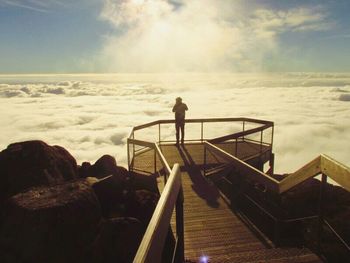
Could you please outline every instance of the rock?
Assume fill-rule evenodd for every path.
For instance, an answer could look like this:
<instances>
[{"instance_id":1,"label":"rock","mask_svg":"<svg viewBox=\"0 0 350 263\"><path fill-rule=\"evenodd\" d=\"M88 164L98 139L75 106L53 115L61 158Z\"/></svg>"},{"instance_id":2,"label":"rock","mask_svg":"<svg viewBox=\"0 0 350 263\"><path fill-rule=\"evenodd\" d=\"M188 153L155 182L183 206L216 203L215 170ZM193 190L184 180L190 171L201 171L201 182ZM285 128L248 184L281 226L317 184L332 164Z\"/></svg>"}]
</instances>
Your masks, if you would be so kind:
<instances>
[{"instance_id":1,"label":"rock","mask_svg":"<svg viewBox=\"0 0 350 263\"><path fill-rule=\"evenodd\" d=\"M88 162L83 162L81 166L78 166L78 174L80 178L94 177L92 175L91 167L91 164Z\"/></svg>"},{"instance_id":2,"label":"rock","mask_svg":"<svg viewBox=\"0 0 350 263\"><path fill-rule=\"evenodd\" d=\"M159 188L158 190L157 180L156 176L147 176L133 172L130 172L130 177L132 188L136 190L147 190L157 194L159 194Z\"/></svg>"},{"instance_id":3,"label":"rock","mask_svg":"<svg viewBox=\"0 0 350 263\"><path fill-rule=\"evenodd\" d=\"M92 176L99 178L102 178L109 175L114 174L117 172L117 164L115 158L109 155L103 155L101 158L96 161L94 165L91 166Z\"/></svg>"},{"instance_id":4,"label":"rock","mask_svg":"<svg viewBox=\"0 0 350 263\"><path fill-rule=\"evenodd\" d=\"M113 175L105 179L102 179L98 182L97 182L92 186L100 202L102 210L102 215L106 218L114 217L123 215L125 211L125 203L128 198L130 198L131 191L128 184L128 180L125 180L121 177L117 175Z\"/></svg>"},{"instance_id":5,"label":"rock","mask_svg":"<svg viewBox=\"0 0 350 263\"><path fill-rule=\"evenodd\" d=\"M75 159L64 148L57 146L50 146L41 141L28 141L24 142L16 143L10 145L0 153L0 178L1 182L0 187L0 204L6 199L13 195L31 187L37 186L52 185L77 178L77 165Z\"/></svg>"},{"instance_id":6,"label":"rock","mask_svg":"<svg viewBox=\"0 0 350 263\"><path fill-rule=\"evenodd\" d=\"M101 230L93 244L92 248L88 256L86 262L93 263L125 262L132 262L134 258L143 236L143 233L140 221L134 218L113 218L105 221L102 225Z\"/></svg>"},{"instance_id":7,"label":"rock","mask_svg":"<svg viewBox=\"0 0 350 263\"><path fill-rule=\"evenodd\" d=\"M288 191L281 196L281 204L283 208L287 211L287 217L301 217L313 215L317 212L319 196L320 185L320 181L316 179L311 178L302 183L296 187Z\"/></svg>"},{"instance_id":8,"label":"rock","mask_svg":"<svg viewBox=\"0 0 350 263\"><path fill-rule=\"evenodd\" d=\"M126 215L130 217L134 217L140 220L145 228L145 230L152 216L159 199L159 195L156 194L146 190L136 190L133 197L128 199L125 210Z\"/></svg>"},{"instance_id":9,"label":"rock","mask_svg":"<svg viewBox=\"0 0 350 263\"><path fill-rule=\"evenodd\" d=\"M37 187L16 195L10 198L4 207L4 213L5 217L2 220L0 230L0 247L4 249L0 253L1 262L71 262L77 263L83 256L86 252L87 247L92 243L95 238L101 218L100 206L98 202L97 198L89 184L84 180L80 180L75 182L68 182L54 186L46 187Z\"/></svg>"}]
</instances>

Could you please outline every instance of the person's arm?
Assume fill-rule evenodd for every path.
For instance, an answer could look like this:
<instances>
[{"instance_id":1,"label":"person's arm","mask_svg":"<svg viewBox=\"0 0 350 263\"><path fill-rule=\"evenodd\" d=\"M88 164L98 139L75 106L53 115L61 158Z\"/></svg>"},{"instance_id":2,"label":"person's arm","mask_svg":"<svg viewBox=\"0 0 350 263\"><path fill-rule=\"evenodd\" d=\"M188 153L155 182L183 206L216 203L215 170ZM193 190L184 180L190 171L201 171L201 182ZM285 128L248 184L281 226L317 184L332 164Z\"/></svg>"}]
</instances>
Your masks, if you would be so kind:
<instances>
[{"instance_id":1,"label":"person's arm","mask_svg":"<svg viewBox=\"0 0 350 263\"><path fill-rule=\"evenodd\" d=\"M185 104L184 103L185 107L186 112L188 109L187 105Z\"/></svg>"},{"instance_id":2,"label":"person's arm","mask_svg":"<svg viewBox=\"0 0 350 263\"><path fill-rule=\"evenodd\" d=\"M172 112L176 112L176 105L177 107L176 103L173 107Z\"/></svg>"}]
</instances>

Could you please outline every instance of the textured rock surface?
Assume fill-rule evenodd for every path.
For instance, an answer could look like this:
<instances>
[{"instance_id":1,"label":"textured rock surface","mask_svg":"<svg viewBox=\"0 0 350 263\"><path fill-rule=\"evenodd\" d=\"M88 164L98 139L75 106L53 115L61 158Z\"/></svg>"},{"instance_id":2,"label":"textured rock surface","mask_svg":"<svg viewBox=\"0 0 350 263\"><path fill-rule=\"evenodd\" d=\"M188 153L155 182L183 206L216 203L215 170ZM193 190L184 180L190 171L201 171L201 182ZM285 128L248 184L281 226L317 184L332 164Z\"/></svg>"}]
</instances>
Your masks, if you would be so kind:
<instances>
[{"instance_id":1,"label":"textured rock surface","mask_svg":"<svg viewBox=\"0 0 350 263\"><path fill-rule=\"evenodd\" d=\"M101 230L98 235L92 246L90 253L86 262L95 263L124 262L132 262L142 238L143 232L141 224L137 219L133 218L129 218L119 217L121 218L108 219L102 223Z\"/></svg>"},{"instance_id":2,"label":"textured rock surface","mask_svg":"<svg viewBox=\"0 0 350 263\"><path fill-rule=\"evenodd\" d=\"M52 185L77 178L77 166L76 161L72 155L62 147L56 146L50 146L41 141L28 141L24 142L16 143L10 145L0 153L0 178L1 182L0 187L0 203L7 198L24 190L33 186Z\"/></svg>"},{"instance_id":3,"label":"textured rock surface","mask_svg":"<svg viewBox=\"0 0 350 263\"><path fill-rule=\"evenodd\" d=\"M4 207L3 214L6 215L2 220L0 231L0 243L2 258L7 259L0 262L73 262L73 260L81 258L84 254L86 249L95 237L101 217L100 209L100 205L94 192L88 183L84 180L80 180L73 182L69 182L49 187L41 187L33 188L23 193L18 194L10 198Z\"/></svg>"},{"instance_id":4,"label":"textured rock surface","mask_svg":"<svg viewBox=\"0 0 350 263\"><path fill-rule=\"evenodd\" d=\"M18 262L73 263L132 262L132 261L159 199L159 194L156 177L142 175L128 171L124 168L117 165L115 158L109 155L105 155L100 158L92 165L85 161L79 168L74 158L64 148L57 146L50 146L41 141L28 141L10 145L0 153L0 178L2 182L0 186L0 261L6 263ZM170 258L174 242L170 228L164 251Z\"/></svg>"}]
</instances>

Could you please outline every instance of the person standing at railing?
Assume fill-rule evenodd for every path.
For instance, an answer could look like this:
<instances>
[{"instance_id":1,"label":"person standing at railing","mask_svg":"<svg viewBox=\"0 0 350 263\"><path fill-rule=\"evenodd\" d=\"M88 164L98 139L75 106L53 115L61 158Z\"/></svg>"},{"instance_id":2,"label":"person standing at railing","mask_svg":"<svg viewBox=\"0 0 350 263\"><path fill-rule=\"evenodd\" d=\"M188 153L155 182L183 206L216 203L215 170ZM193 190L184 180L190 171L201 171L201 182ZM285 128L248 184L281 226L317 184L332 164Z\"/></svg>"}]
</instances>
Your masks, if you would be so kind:
<instances>
[{"instance_id":1,"label":"person standing at railing","mask_svg":"<svg viewBox=\"0 0 350 263\"><path fill-rule=\"evenodd\" d=\"M187 105L186 104L182 102L182 98L177 96L175 105L174 105L172 110L175 114L175 118L176 138L176 144L179 145L180 133L181 131L181 144L185 143L184 142L185 133L184 129L185 123L185 113L188 109Z\"/></svg>"}]
</instances>

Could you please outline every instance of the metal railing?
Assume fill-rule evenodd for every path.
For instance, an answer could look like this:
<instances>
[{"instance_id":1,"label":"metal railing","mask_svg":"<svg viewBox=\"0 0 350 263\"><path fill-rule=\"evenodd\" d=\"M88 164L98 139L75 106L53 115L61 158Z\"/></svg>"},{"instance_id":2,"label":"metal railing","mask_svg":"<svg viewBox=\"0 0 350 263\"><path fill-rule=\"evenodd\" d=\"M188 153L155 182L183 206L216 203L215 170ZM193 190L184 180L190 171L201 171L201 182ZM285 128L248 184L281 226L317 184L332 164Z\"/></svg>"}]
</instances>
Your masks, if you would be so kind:
<instances>
[{"instance_id":1,"label":"metal railing","mask_svg":"<svg viewBox=\"0 0 350 263\"><path fill-rule=\"evenodd\" d=\"M184 240L183 209L183 196L181 182L181 177L179 165L175 164L169 176L169 179L159 200L148 226L137 252L133 262L138 263L144 262L149 263L155 263L162 262L162 253L169 228L173 209L176 205L176 231L177 235L173 258L173 262L184 262Z\"/></svg>"},{"instance_id":2,"label":"metal railing","mask_svg":"<svg viewBox=\"0 0 350 263\"><path fill-rule=\"evenodd\" d=\"M181 182L181 175L179 165L175 164L172 169L170 167L162 153L157 143L152 143L128 138L128 150L130 145L138 145L147 148L153 149L163 165L165 172L164 180L165 186L145 233L134 259L135 263L143 262L147 263L162 262L162 252L170 225L172 214L175 206L176 218L176 241L173 256L173 262L184 262L184 235L183 212L183 194Z\"/></svg>"},{"instance_id":3,"label":"metal railing","mask_svg":"<svg viewBox=\"0 0 350 263\"><path fill-rule=\"evenodd\" d=\"M325 201L324 193L327 182L327 177L331 178L347 191L350 191L350 168L323 154L314 159L298 170L280 181L277 180L246 163L209 142L204 143L206 149L212 153L217 155L231 163L240 173L258 183L261 184L268 190L279 195L299 185L309 179L318 175L322 175L320 187L318 211L317 217L318 219L318 227L317 239L318 249L320 249L322 237L323 226L327 226L337 239L348 252L350 252L350 246L330 224L324 217L324 210L323 205ZM276 222L293 222L314 219L315 216L300 218L289 219L283 220L274 216L248 196L247 199L265 214ZM275 236L279 236L277 233ZM278 243L278 240L274 240Z\"/></svg>"},{"instance_id":4,"label":"metal railing","mask_svg":"<svg viewBox=\"0 0 350 263\"><path fill-rule=\"evenodd\" d=\"M166 237L170 224L172 212L175 206L176 214L176 233L177 235L173 258L173 262L184 262L184 234L183 211L183 192L181 184L181 176L178 163L171 169L160 148L160 145L163 144L175 142L175 140L162 140L161 131L162 133L162 125L170 124L174 124L175 120L160 120L134 127L131 132L127 142L128 167L131 172L135 169L134 164L135 158L145 152L154 151L154 173L157 173L157 156L160 161L165 172L164 177L165 186L163 190L160 198L134 259L134 263L145 262L161 262L162 253ZM205 123L240 122L242 129L240 132L241 136L252 134L257 132L261 132L260 141L256 141L257 143L270 145L272 148L272 142L273 138L272 135L269 142L263 142L262 132L267 129L273 128L273 123L271 122L245 118L218 118L214 119L192 119L186 120L186 124L191 123L199 123L201 128L199 138L187 140L184 142L202 142L208 139L204 135ZM158 126L158 140L150 142L145 140L137 139L135 135L136 131L154 126ZM255 127L253 132L246 130L246 126L249 122L260 127ZM231 137L237 141L238 138Z\"/></svg>"},{"instance_id":5,"label":"metal railing","mask_svg":"<svg viewBox=\"0 0 350 263\"><path fill-rule=\"evenodd\" d=\"M246 141L260 145L260 150L259 154L262 154L262 146L269 146L272 150L273 138L273 122L244 118L217 118L215 119L192 119L186 120L186 123L200 123L200 133L197 138L186 140L186 142L197 142L204 143L205 151L209 151L228 161L245 176L263 185L268 190L280 195L297 186L306 180L321 174L322 178L319 203L318 217L319 227L318 242L319 244L322 236L322 226L326 225L342 244L349 250L349 246L344 240L324 218L322 206L324 199L323 193L328 176L348 191L350 191L350 169L342 164L325 155L321 155L316 158L292 174L280 181L241 160L235 156L223 150L214 144L218 144L226 142L236 142L237 147L239 142ZM154 214L145 235L138 252L138 258L145 261L134 261L137 262L148 262L150 256L155 263L155 258L159 258L160 254L159 246L164 245L164 239L165 228L159 226L164 225L169 226L171 212L175 205L174 198L177 199L176 206L177 215L176 220L176 225L179 225L177 248L179 249L175 258L183 258L183 210L182 206L183 198L181 184L179 189L176 187L179 174L175 165L172 171L160 149L160 145L175 142L175 140L166 140L162 139L162 125L174 124L175 120L160 120L134 127L128 139L128 162L129 170L133 170L135 157L145 152L152 150L154 151L154 172L157 172L157 157L158 157L165 171L164 181L166 184L160 200L155 211L161 211ZM241 131L228 135L208 138L205 134L206 123L221 123L228 122L240 123L241 127ZM158 135L155 141L151 142L140 140L135 138L135 132L150 127L157 127ZM266 142L263 138L264 131L271 128L272 130L271 137ZM316 217L309 217L305 218L298 218L283 220L286 222L308 220ZM246 138L250 135L260 133L260 140ZM257 207L268 215L272 215L262 207L256 204ZM254 124L259 126L249 129L246 128L247 124ZM281 219L272 216L273 220L280 223ZM151 256L158 253L158 257Z\"/></svg>"},{"instance_id":6,"label":"metal railing","mask_svg":"<svg viewBox=\"0 0 350 263\"><path fill-rule=\"evenodd\" d=\"M269 121L241 117L239 118L212 118L190 119L186 119L186 125L193 124L199 124L200 128L198 131L198 135L191 139L185 138L185 142L197 143L202 143L206 141L210 141L214 143L218 143L226 141L231 141L240 142L245 141L260 144L261 150L263 145L271 147L272 149L274 128L273 122ZM129 170L134 169L133 161L136 156L143 153L148 150L153 149L153 143L157 143L159 145L176 143L175 136L169 135L165 138L162 136L164 127L171 124L175 125L175 119L170 120L160 120L137 126L132 129L128 139L128 164ZM222 136L218 136L222 129L222 123L227 123L236 124L239 129L238 131L229 135ZM138 131L147 129L152 127L157 134L152 140L144 140L135 134ZM220 124L220 126L215 127L214 132L209 133L209 127L208 126L213 124ZM247 136L259 133L258 139L250 138ZM136 149L135 145L142 146L142 148ZM171 127L170 131L174 131L174 127ZM270 133L265 132L270 129ZM267 134L267 138L263 137ZM253 125L253 128L248 127Z\"/></svg>"}]
</instances>

